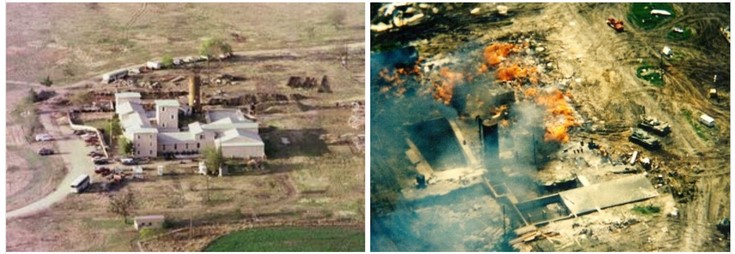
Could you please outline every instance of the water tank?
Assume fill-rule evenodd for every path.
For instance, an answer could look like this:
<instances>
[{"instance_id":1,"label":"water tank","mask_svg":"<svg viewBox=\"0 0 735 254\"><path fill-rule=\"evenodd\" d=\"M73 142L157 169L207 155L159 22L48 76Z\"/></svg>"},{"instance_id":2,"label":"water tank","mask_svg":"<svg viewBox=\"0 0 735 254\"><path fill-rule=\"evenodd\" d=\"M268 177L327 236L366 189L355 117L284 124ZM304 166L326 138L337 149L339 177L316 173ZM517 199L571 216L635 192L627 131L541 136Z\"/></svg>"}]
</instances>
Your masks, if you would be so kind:
<instances>
[{"instance_id":1,"label":"water tank","mask_svg":"<svg viewBox=\"0 0 735 254\"><path fill-rule=\"evenodd\" d=\"M200 80L199 76L194 75L189 77L189 90L188 103L190 107L193 111L197 110L199 107L201 102L200 99L201 95L200 86Z\"/></svg>"}]
</instances>

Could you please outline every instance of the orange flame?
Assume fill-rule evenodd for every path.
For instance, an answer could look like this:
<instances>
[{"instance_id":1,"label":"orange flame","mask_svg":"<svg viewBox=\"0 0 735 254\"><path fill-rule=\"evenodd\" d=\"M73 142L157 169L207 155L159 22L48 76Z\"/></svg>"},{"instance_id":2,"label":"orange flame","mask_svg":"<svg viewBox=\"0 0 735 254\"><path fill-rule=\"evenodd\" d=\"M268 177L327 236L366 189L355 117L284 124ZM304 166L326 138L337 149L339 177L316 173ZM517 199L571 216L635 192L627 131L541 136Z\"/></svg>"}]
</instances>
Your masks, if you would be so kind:
<instances>
[{"instance_id":1,"label":"orange flame","mask_svg":"<svg viewBox=\"0 0 735 254\"><path fill-rule=\"evenodd\" d=\"M439 84L435 83L434 86L434 98L448 106L452 98L455 86L459 81L463 80L464 76L462 73L452 71L446 67L441 67L440 72L441 80Z\"/></svg>"},{"instance_id":2,"label":"orange flame","mask_svg":"<svg viewBox=\"0 0 735 254\"><path fill-rule=\"evenodd\" d=\"M499 124L502 127L506 128L510 126L510 122L506 119L504 119L500 121Z\"/></svg>"},{"instance_id":3,"label":"orange flame","mask_svg":"<svg viewBox=\"0 0 735 254\"><path fill-rule=\"evenodd\" d=\"M536 88L527 88L524 92L527 98L534 98L537 104L545 107L548 114L545 121L545 127L546 131L544 137L545 141L554 141L562 143L568 142L569 140L568 129L577 125L576 121L573 115L573 109L567 102L564 94L560 91L555 89L550 91L546 91L539 93Z\"/></svg>"},{"instance_id":4,"label":"orange flame","mask_svg":"<svg viewBox=\"0 0 735 254\"><path fill-rule=\"evenodd\" d=\"M501 116L508 108L508 106L506 105L502 105L494 109L494 113L493 118L496 118Z\"/></svg>"},{"instance_id":5,"label":"orange flame","mask_svg":"<svg viewBox=\"0 0 735 254\"><path fill-rule=\"evenodd\" d=\"M523 79L529 79L535 84L539 80L535 76L538 70L534 67L523 67L518 64L513 64L509 66L505 65L501 65L496 72L496 79L504 81L509 81Z\"/></svg>"},{"instance_id":6,"label":"orange flame","mask_svg":"<svg viewBox=\"0 0 735 254\"><path fill-rule=\"evenodd\" d=\"M517 46L509 43L492 43L491 45L487 46L484 50L483 54L486 64L491 66L495 66L499 64L510 54L519 50Z\"/></svg>"}]
</instances>

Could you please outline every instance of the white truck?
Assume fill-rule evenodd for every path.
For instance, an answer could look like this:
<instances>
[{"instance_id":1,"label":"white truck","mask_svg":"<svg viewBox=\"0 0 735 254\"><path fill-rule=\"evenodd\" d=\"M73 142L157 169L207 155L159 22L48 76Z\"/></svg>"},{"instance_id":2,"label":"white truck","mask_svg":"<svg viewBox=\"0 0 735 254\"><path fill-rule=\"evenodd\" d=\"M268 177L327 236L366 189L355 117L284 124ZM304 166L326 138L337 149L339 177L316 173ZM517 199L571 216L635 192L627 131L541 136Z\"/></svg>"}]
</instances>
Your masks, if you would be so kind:
<instances>
[{"instance_id":1,"label":"white truck","mask_svg":"<svg viewBox=\"0 0 735 254\"><path fill-rule=\"evenodd\" d=\"M700 122L709 127L714 127L715 123L715 120L710 116L706 114L702 114L699 119Z\"/></svg>"}]
</instances>

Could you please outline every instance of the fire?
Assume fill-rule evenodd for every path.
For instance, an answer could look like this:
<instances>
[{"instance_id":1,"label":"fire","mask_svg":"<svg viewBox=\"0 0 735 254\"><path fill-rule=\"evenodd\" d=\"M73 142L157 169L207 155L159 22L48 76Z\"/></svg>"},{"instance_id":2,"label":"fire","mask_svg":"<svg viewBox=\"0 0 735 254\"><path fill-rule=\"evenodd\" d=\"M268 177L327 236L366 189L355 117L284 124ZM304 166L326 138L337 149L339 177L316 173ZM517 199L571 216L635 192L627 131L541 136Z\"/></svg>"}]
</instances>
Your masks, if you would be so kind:
<instances>
[{"instance_id":1,"label":"fire","mask_svg":"<svg viewBox=\"0 0 735 254\"><path fill-rule=\"evenodd\" d=\"M453 94L455 85L459 82L464 79L464 75L461 73L452 71L446 67L441 67L439 75L440 73L441 80L439 84L435 83L434 86L434 98L440 101L446 105L450 104Z\"/></svg>"},{"instance_id":2,"label":"fire","mask_svg":"<svg viewBox=\"0 0 735 254\"><path fill-rule=\"evenodd\" d=\"M500 121L499 124L502 127L506 128L510 126L510 121L506 120L508 119L504 119Z\"/></svg>"},{"instance_id":3,"label":"fire","mask_svg":"<svg viewBox=\"0 0 735 254\"><path fill-rule=\"evenodd\" d=\"M546 132L543 138L547 141L554 141L562 143L569 142L568 129L577 125L576 121L573 115L573 108L567 103L565 95L560 91L555 89L550 91L544 91L540 92L535 88L527 88L524 92L527 98L534 98L537 104L545 107L548 114L545 121L545 126Z\"/></svg>"},{"instance_id":4,"label":"fire","mask_svg":"<svg viewBox=\"0 0 735 254\"><path fill-rule=\"evenodd\" d=\"M524 91L524 94L526 98L531 98L535 97L538 93L537 89L533 87L530 87Z\"/></svg>"},{"instance_id":5,"label":"fire","mask_svg":"<svg viewBox=\"0 0 735 254\"><path fill-rule=\"evenodd\" d=\"M494 109L494 113L493 118L496 118L501 116L508 108L508 106L506 105L502 105Z\"/></svg>"},{"instance_id":6,"label":"fire","mask_svg":"<svg viewBox=\"0 0 735 254\"><path fill-rule=\"evenodd\" d=\"M495 66L499 64L508 56L512 53L518 51L519 49L518 47L512 44L508 43L493 43L484 49L483 55L485 60L486 65Z\"/></svg>"},{"instance_id":7,"label":"fire","mask_svg":"<svg viewBox=\"0 0 735 254\"><path fill-rule=\"evenodd\" d=\"M509 81L521 79L529 79L532 83L536 84L538 81L537 77L535 77L537 70L535 67L524 67L517 64L512 64L510 65L501 65L496 72L496 79L504 81Z\"/></svg>"}]
</instances>

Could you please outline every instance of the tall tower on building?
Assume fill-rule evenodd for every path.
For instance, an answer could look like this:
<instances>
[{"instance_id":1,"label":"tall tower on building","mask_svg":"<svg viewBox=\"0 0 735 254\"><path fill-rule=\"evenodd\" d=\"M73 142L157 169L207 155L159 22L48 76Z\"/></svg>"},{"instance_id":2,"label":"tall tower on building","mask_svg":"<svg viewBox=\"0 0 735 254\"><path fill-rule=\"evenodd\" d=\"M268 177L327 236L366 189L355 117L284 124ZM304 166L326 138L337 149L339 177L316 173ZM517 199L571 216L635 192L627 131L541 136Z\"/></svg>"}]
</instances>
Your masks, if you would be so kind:
<instances>
[{"instance_id":1,"label":"tall tower on building","mask_svg":"<svg viewBox=\"0 0 735 254\"><path fill-rule=\"evenodd\" d=\"M188 102L190 109L191 107L192 112L199 112L201 104L201 96L200 83L200 79L198 75L193 75L189 77L189 87Z\"/></svg>"}]
</instances>

